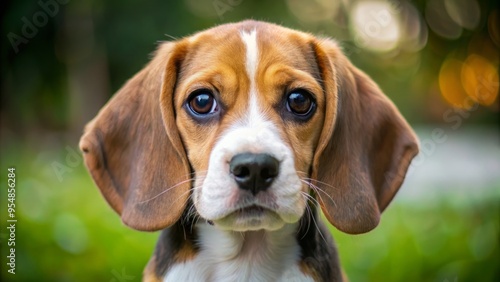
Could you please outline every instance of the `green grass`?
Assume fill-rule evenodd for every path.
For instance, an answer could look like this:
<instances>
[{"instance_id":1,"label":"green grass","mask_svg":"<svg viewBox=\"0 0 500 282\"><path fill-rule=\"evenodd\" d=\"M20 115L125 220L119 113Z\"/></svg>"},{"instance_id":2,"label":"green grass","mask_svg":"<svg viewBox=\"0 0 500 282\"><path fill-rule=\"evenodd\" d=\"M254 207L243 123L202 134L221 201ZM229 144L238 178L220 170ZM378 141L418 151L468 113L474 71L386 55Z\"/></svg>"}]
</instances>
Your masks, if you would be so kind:
<instances>
[{"instance_id":1,"label":"green grass","mask_svg":"<svg viewBox=\"0 0 500 282\"><path fill-rule=\"evenodd\" d=\"M438 200L431 204L427 203L401 204L393 205L384 213L379 227L367 234L354 236L344 234L336 230L332 230L338 246L342 263L352 281L498 281L500 274L499 224L500 220L499 198L486 198L476 202L466 203L458 203L451 197L445 200Z\"/></svg>"},{"instance_id":2,"label":"green grass","mask_svg":"<svg viewBox=\"0 0 500 282\"><path fill-rule=\"evenodd\" d=\"M47 151L38 153L13 149L2 151L1 183L6 183L7 166L15 165L17 177L17 219L16 242L17 274L13 277L2 267L1 281L120 281L116 276L124 273L140 282L142 270L153 252L158 233L147 233L135 231L123 226L118 217L107 205L88 175L81 162L67 158L68 151ZM500 276L500 197L498 192L490 195L477 195L449 194L446 198L420 202L396 202L387 209L379 226L371 232L363 235L347 235L331 228L340 253L341 262L351 281L497 281ZM2 244L1 263L5 267L7 251L5 245L8 234L4 226L6 219L6 193L2 189L1 232ZM69 169L59 182L53 166L56 161ZM495 187L491 191L500 191L500 183Z\"/></svg>"}]
</instances>

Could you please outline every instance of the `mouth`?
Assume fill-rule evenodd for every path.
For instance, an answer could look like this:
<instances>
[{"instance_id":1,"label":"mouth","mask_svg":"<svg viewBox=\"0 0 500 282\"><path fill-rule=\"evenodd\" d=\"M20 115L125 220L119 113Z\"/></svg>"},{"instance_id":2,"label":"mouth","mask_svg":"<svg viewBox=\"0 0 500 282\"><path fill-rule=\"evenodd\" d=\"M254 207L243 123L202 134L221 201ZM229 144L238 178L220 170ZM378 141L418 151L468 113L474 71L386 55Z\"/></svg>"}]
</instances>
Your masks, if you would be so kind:
<instances>
[{"instance_id":1,"label":"mouth","mask_svg":"<svg viewBox=\"0 0 500 282\"><path fill-rule=\"evenodd\" d=\"M237 209L222 218L212 221L221 228L236 231L247 231L252 230L267 229L271 230L279 228L283 225L283 223L279 215L274 211L266 207L254 204Z\"/></svg>"},{"instance_id":2,"label":"mouth","mask_svg":"<svg viewBox=\"0 0 500 282\"><path fill-rule=\"evenodd\" d=\"M268 209L254 204L250 206L236 210L233 214L239 217L259 217L263 215L266 211L270 211Z\"/></svg>"}]
</instances>

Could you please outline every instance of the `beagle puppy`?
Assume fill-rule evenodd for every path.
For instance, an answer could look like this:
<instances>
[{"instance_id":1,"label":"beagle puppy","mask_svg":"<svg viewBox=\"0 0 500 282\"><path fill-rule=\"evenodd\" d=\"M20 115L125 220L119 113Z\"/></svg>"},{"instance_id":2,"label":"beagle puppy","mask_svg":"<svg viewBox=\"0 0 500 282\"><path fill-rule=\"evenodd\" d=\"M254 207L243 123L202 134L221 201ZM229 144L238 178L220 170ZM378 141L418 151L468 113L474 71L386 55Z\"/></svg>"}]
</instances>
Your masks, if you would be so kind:
<instances>
[{"instance_id":1,"label":"beagle puppy","mask_svg":"<svg viewBox=\"0 0 500 282\"><path fill-rule=\"evenodd\" d=\"M341 231L352 234L364 233L376 227L382 213L400 187L412 158L418 153L418 141L413 131L394 105L368 76L352 65L333 40L259 21L245 21L221 25L173 42L162 43L149 64L125 84L87 126L80 143L88 170L105 199L127 225L138 230L151 231L162 230L154 254L144 272L144 281L345 281L331 235L321 219L320 208L328 221Z\"/></svg>"}]
</instances>

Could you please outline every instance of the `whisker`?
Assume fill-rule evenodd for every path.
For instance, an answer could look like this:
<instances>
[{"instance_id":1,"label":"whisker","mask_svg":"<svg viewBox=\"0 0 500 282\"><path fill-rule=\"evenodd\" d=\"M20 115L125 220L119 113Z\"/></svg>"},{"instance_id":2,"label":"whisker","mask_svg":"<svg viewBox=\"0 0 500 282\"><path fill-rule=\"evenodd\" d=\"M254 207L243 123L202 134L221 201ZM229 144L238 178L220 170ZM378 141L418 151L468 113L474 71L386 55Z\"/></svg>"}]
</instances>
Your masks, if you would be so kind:
<instances>
[{"instance_id":1,"label":"whisker","mask_svg":"<svg viewBox=\"0 0 500 282\"><path fill-rule=\"evenodd\" d=\"M324 201L319 192L321 192L328 197L335 206L336 206L336 204L333 198L326 192L322 189L317 186L306 180L301 179L301 181L307 185L315 191L317 192L318 196L323 204L324 202Z\"/></svg>"},{"instance_id":2,"label":"whisker","mask_svg":"<svg viewBox=\"0 0 500 282\"><path fill-rule=\"evenodd\" d=\"M302 182L319 194L318 192L322 192L327 193L325 192L315 185L308 181L304 180L301 179L300 181Z\"/></svg>"},{"instance_id":3,"label":"whisker","mask_svg":"<svg viewBox=\"0 0 500 282\"><path fill-rule=\"evenodd\" d=\"M203 177L207 176L205 175L196 175L196 176L182 181L178 183L171 187L170 187L151 198L138 202L140 204L148 202L155 199L165 193L179 186L188 182L195 181L200 178ZM197 174L202 174L206 172L207 171L203 171L196 173ZM190 175L194 174L195 173L191 173Z\"/></svg>"},{"instance_id":4,"label":"whisker","mask_svg":"<svg viewBox=\"0 0 500 282\"><path fill-rule=\"evenodd\" d=\"M157 195L149 199L142 201L138 202L141 204L151 201L157 198L171 190L185 183L190 182L194 179L192 178L190 178L182 181L169 188L168 188L161 192ZM191 190L190 188L189 190Z\"/></svg>"},{"instance_id":5,"label":"whisker","mask_svg":"<svg viewBox=\"0 0 500 282\"><path fill-rule=\"evenodd\" d=\"M311 218L316 228L316 229L322 238L326 245L327 244L328 244L319 227L315 219L315 216L309 206L308 209L310 212ZM315 199L311 196L304 192L303 193L302 191L303 195L307 196L308 199L313 200L313 204L314 202L319 204L316 199Z\"/></svg>"},{"instance_id":6,"label":"whisker","mask_svg":"<svg viewBox=\"0 0 500 282\"><path fill-rule=\"evenodd\" d=\"M319 206L319 202L312 196L305 192L301 191L301 192L307 199L307 201L311 201L315 206Z\"/></svg>"},{"instance_id":7,"label":"whisker","mask_svg":"<svg viewBox=\"0 0 500 282\"><path fill-rule=\"evenodd\" d=\"M332 185L328 183L311 178L307 177L300 177L302 180L313 181L323 185L331 188L336 190L339 189L339 188ZM307 176L309 175L309 173L302 171L296 171L299 175L301 174Z\"/></svg>"},{"instance_id":8,"label":"whisker","mask_svg":"<svg viewBox=\"0 0 500 282\"><path fill-rule=\"evenodd\" d=\"M194 216L194 218L190 228L190 232L192 233L193 231L193 227L197 225L199 220L202 217L199 214L195 213Z\"/></svg>"},{"instance_id":9,"label":"whisker","mask_svg":"<svg viewBox=\"0 0 500 282\"><path fill-rule=\"evenodd\" d=\"M175 203L187 193L189 193L197 189L199 189L202 187L200 186L196 186L198 187L193 187L189 189L180 195L178 198L171 202L174 203ZM191 197L192 194L190 194L188 198Z\"/></svg>"},{"instance_id":10,"label":"whisker","mask_svg":"<svg viewBox=\"0 0 500 282\"><path fill-rule=\"evenodd\" d=\"M338 190L339 188L325 182L320 181L315 179L309 178L301 178L304 180L309 181L313 181L323 185L329 187L333 189Z\"/></svg>"},{"instance_id":11,"label":"whisker","mask_svg":"<svg viewBox=\"0 0 500 282\"><path fill-rule=\"evenodd\" d=\"M196 215L196 212L194 204L191 204L191 205L186 213L185 217L183 217L183 221L180 223L183 225L185 224L187 220ZM189 198L192 200L192 194L190 194Z\"/></svg>"},{"instance_id":12,"label":"whisker","mask_svg":"<svg viewBox=\"0 0 500 282\"><path fill-rule=\"evenodd\" d=\"M314 224L315 225L318 232L326 245L328 245L328 244L319 227L316 221L314 216L311 217Z\"/></svg>"},{"instance_id":13,"label":"whisker","mask_svg":"<svg viewBox=\"0 0 500 282\"><path fill-rule=\"evenodd\" d=\"M151 198L138 202L141 203L141 204L155 199L165 193L179 186L188 182L190 182L194 179L189 179L182 181L171 187L161 192L155 196Z\"/></svg>"},{"instance_id":14,"label":"whisker","mask_svg":"<svg viewBox=\"0 0 500 282\"><path fill-rule=\"evenodd\" d=\"M311 208L307 203L312 200L316 201L315 199L308 194L302 191L301 190L301 194L305 197L306 201L306 211L312 218L313 214ZM304 233L302 237L300 238L302 239L304 238L309 230L310 226L310 220L307 220L308 223L307 228ZM299 228L298 230L300 230L300 225ZM302 222L299 223L302 224ZM313 203L314 205L314 202Z\"/></svg>"},{"instance_id":15,"label":"whisker","mask_svg":"<svg viewBox=\"0 0 500 282\"><path fill-rule=\"evenodd\" d=\"M178 38L169 34L165 34L167 33L163 34L173 40L178 40Z\"/></svg>"}]
</instances>

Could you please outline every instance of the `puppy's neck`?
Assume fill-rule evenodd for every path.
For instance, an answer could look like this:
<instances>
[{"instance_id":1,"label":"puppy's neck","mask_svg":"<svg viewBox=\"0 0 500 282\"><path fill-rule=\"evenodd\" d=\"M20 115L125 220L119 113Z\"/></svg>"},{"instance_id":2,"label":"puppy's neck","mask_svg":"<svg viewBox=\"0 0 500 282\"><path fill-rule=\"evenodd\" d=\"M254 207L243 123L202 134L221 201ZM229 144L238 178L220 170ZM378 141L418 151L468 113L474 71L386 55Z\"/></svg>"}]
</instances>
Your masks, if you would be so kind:
<instances>
[{"instance_id":1,"label":"puppy's neck","mask_svg":"<svg viewBox=\"0 0 500 282\"><path fill-rule=\"evenodd\" d=\"M282 266L298 260L300 255L300 250L296 238L298 223L294 224L287 224L282 228L274 231L264 230L240 232L221 230L215 226L204 224L198 225L198 235L200 240L201 254L213 259L208 263L213 264L214 268L218 264L233 260L240 265L248 263L255 267L259 264L267 265L274 264L275 269L280 270Z\"/></svg>"},{"instance_id":2,"label":"puppy's neck","mask_svg":"<svg viewBox=\"0 0 500 282\"><path fill-rule=\"evenodd\" d=\"M240 232L221 230L214 226L206 224L198 224L197 231L199 240L198 243L200 250L198 255L194 260L195 268L203 269L204 278L210 277L210 281L235 281L239 280L246 281L278 281L286 272L293 271L293 266L298 266L301 253L296 238L298 224L289 224L278 230L274 231L261 230L255 231Z\"/></svg>"},{"instance_id":3,"label":"puppy's neck","mask_svg":"<svg viewBox=\"0 0 500 282\"><path fill-rule=\"evenodd\" d=\"M319 219L316 212L306 212L299 222L292 224L287 224L281 229L274 231L262 230L241 232L222 230L217 227L204 222L195 223L194 218L185 218L162 232L154 255L145 271L145 277L156 277L153 281L299 281L341 281L337 253L330 235L327 229Z\"/></svg>"}]
</instances>

